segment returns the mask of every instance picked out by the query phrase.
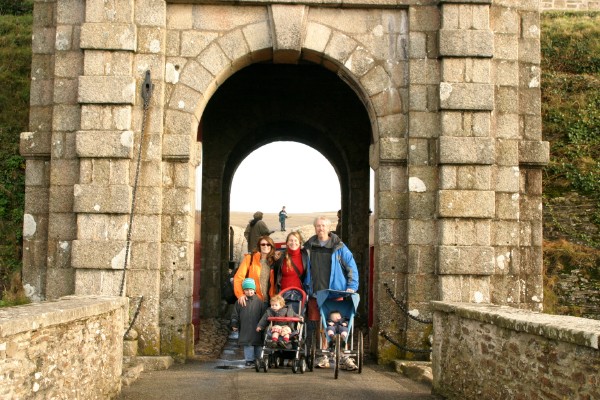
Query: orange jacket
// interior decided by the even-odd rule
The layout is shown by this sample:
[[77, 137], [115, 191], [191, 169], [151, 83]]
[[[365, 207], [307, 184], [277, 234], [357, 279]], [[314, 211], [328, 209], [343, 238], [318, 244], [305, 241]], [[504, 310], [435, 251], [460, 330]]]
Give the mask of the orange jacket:
[[[237, 298], [241, 297], [244, 293], [242, 287], [242, 281], [247, 278], [253, 278], [256, 284], [256, 294], [261, 300], [266, 301], [263, 290], [260, 285], [261, 261], [260, 263], [261, 253], [257, 252], [252, 253], [252, 262], [250, 263], [251, 254], [246, 254], [241, 262], [237, 271], [234, 277], [234, 292]], [[276, 294], [274, 280], [274, 272], [271, 268], [269, 278], [270, 286], [268, 290], [269, 298]]]

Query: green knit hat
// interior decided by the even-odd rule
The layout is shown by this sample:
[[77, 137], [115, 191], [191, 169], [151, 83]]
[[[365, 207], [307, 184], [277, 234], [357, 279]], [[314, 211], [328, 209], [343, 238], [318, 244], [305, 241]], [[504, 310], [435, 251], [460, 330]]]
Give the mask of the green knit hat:
[[247, 278], [243, 280], [242, 285], [242, 289], [251, 289], [256, 290], [256, 285], [254, 279], [251, 278]]

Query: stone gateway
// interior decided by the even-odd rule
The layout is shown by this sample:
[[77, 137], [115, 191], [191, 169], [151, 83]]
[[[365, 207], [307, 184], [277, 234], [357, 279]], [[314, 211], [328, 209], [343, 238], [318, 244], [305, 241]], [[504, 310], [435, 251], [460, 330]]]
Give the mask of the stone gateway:
[[[144, 355], [168, 354], [183, 358], [193, 353], [192, 299], [196, 296], [201, 317], [219, 314], [222, 283], [227, 274], [229, 239], [229, 194], [234, 172], [245, 156], [262, 145], [279, 140], [297, 141], [313, 147], [330, 160], [340, 179], [344, 237], [360, 268], [361, 315], [370, 317], [370, 349], [381, 363], [403, 355], [377, 332], [384, 331], [409, 348], [424, 348], [429, 332], [396, 307], [390, 292], [414, 315], [432, 316], [431, 300], [500, 304], [539, 311], [542, 303], [542, 266], [541, 167], [548, 162], [549, 144], [541, 140], [539, 6], [538, 0], [469, 0], [283, 1], [135, 0], [56, 0], [35, 3], [30, 129], [21, 135], [21, 154], [27, 159], [23, 270], [27, 291], [33, 299], [52, 299], [66, 295], [123, 295], [144, 299], [134, 328], [139, 332], [139, 352]], [[194, 261], [195, 192], [202, 193], [201, 259]], [[369, 169], [375, 170], [374, 247], [369, 244]], [[144, 107], [142, 91], [148, 70], [153, 89], [148, 108]], [[202, 163], [202, 184], [197, 188], [194, 171]]]

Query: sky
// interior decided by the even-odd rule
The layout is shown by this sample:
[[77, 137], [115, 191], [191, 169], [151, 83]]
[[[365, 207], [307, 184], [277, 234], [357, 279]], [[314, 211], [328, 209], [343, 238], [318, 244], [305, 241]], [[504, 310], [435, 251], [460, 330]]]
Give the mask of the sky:
[[[341, 208], [340, 187], [338, 178], [332, 166], [327, 159], [311, 147], [295, 142], [274, 142], [261, 147], [250, 154], [239, 166], [234, 175], [231, 191], [230, 211], [254, 212], [259, 210], [266, 213], [278, 213], [285, 204], [288, 213], [308, 213], [315, 212], [336, 211]], [[265, 160], [269, 160], [270, 170], [264, 177], [265, 184], [262, 193], [256, 189], [257, 177], [264, 172]], [[306, 176], [319, 176], [319, 179], [311, 179], [309, 184], [305, 179]], [[197, 190], [197, 209], [200, 205], [200, 190]], [[282, 184], [291, 180], [298, 184]], [[197, 177], [202, 176], [198, 170]]]

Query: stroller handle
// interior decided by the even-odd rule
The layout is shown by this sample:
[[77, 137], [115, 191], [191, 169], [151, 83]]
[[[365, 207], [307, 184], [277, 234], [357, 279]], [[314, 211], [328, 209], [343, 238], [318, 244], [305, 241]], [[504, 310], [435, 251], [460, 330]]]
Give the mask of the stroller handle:
[[302, 322], [303, 320], [303, 318], [299, 317], [267, 317], [268, 322], [269, 321], [278, 322]]

